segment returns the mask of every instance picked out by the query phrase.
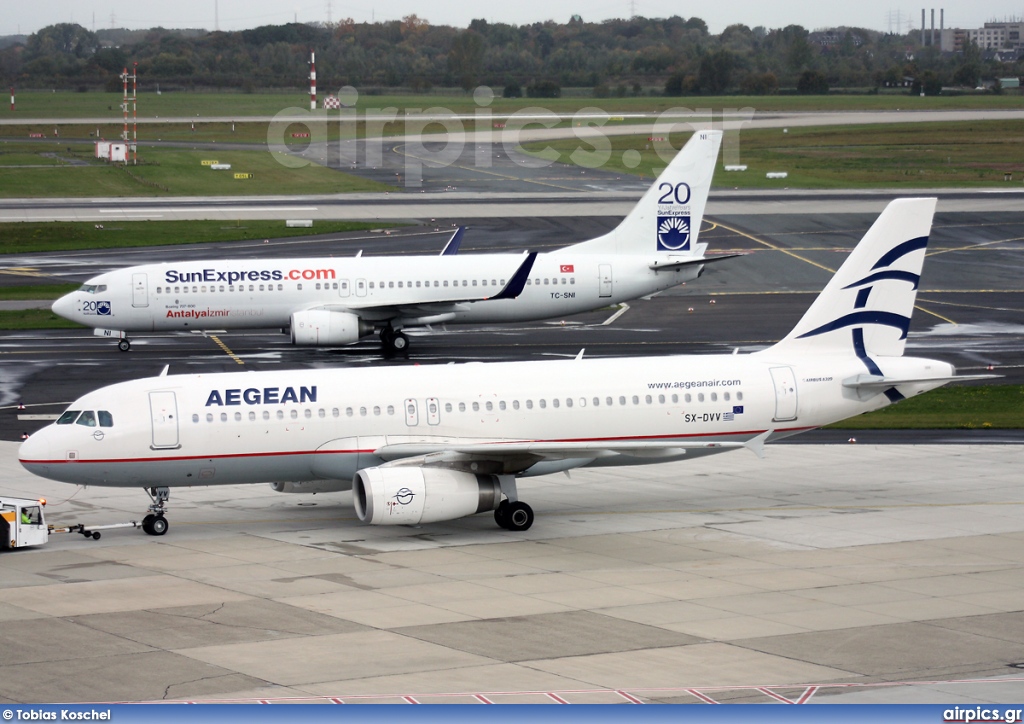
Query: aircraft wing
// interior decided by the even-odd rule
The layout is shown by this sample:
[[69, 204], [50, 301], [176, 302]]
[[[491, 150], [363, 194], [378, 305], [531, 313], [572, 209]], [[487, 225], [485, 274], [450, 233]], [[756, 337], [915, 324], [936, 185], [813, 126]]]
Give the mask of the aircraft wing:
[[465, 230], [465, 226], [460, 226], [453, 234], [443, 249], [440, 254], [441, 256], [448, 255], [456, 255], [458, 253]]
[[681, 440], [530, 441], [508, 440], [444, 440], [389, 443], [375, 450], [374, 454], [386, 460], [386, 466], [418, 466], [451, 468], [469, 471], [511, 474], [521, 472], [541, 461], [579, 460], [584, 461], [619, 456], [654, 458], [669, 458], [683, 456], [690, 452], [701, 452], [705, 454], [743, 448], [749, 449], [759, 456], [763, 456], [763, 444], [772, 431], [767, 431], [746, 442], [720, 442]]
[[403, 318], [410, 320], [408, 324], [418, 324], [441, 323], [451, 318], [466, 305], [482, 301], [517, 298], [523, 291], [537, 256], [537, 252], [530, 252], [503, 288], [494, 295], [470, 297], [461, 296], [437, 300], [396, 304], [383, 304], [351, 298], [342, 303], [321, 305], [316, 308], [334, 311], [345, 311], [354, 313], [362, 318], [372, 321], [379, 321]]

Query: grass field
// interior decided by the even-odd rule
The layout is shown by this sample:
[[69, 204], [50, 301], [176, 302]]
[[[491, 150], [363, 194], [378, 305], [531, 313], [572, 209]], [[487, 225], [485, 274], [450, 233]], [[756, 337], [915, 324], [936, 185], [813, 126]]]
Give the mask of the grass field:
[[[1024, 139], [1024, 121], [979, 121], [948, 123], [891, 124], [787, 129], [745, 130], [725, 142], [738, 142], [739, 163], [749, 165], [745, 172], [724, 172], [722, 156], [713, 182], [716, 188], [781, 188], [964, 187], [997, 186], [1001, 188], [1019, 188], [1024, 178], [1024, 156], [1019, 152]], [[652, 178], [667, 162], [658, 156], [646, 135], [609, 137], [610, 159], [602, 168]], [[588, 152], [595, 150], [576, 139], [529, 144], [524, 147], [535, 154], [548, 147], [558, 152], [560, 162], [572, 163], [571, 154], [578, 149]], [[672, 147], [679, 148], [689, 137], [689, 132], [671, 135]], [[626, 150], [638, 155], [639, 163], [630, 168], [623, 162]], [[787, 171], [786, 179], [766, 179], [768, 171]], [[1007, 172], [1013, 175], [1012, 184], [1003, 180]], [[668, 150], [666, 158], [670, 159], [674, 151]]]
[[[213, 220], [194, 220], [190, 221], [138, 221], [110, 222], [100, 225], [84, 222], [31, 222], [0, 224], [0, 254], [15, 254], [46, 251], [62, 251], [171, 245], [329, 234], [383, 228], [379, 223], [336, 221], [315, 221], [313, 228], [288, 228], [283, 221], [248, 220], [236, 223]], [[18, 296], [4, 297], [0, 298], [19, 299], [48, 298]], [[402, 224], [390, 224], [389, 229]]]
[[0, 311], [0, 330], [13, 330], [11, 331], [42, 329], [64, 329], [73, 328], [82, 329], [81, 325], [75, 324], [56, 315], [48, 309], [28, 309], [30, 310], [7, 311]]
[[39, 285], [0, 286], [0, 300], [53, 300], [78, 288], [79, 284], [47, 284]]
[[1024, 429], [1024, 386], [1014, 385], [986, 385], [982, 386], [950, 386], [941, 388], [878, 411], [856, 417], [829, 427], [837, 429]]
[[[500, 89], [495, 89], [498, 95], [488, 108], [495, 114], [510, 113], [529, 107], [541, 107], [563, 113], [595, 106], [610, 112], [657, 112], [676, 107], [721, 109], [750, 107], [762, 111], [957, 109], [978, 109], [1021, 108], [1022, 96], [987, 94], [920, 98], [903, 93], [882, 93], [874, 95], [787, 96], [695, 96], [672, 98], [657, 96], [618, 98], [570, 97], [554, 99], [500, 99]], [[273, 115], [287, 108], [308, 109], [308, 89], [298, 87], [292, 92], [268, 93], [141, 93], [136, 107], [141, 118], [221, 116], [240, 119], [247, 116]], [[3, 110], [1, 118], [109, 118], [115, 123], [120, 117], [121, 93], [39, 92], [17, 92], [15, 113]], [[356, 106], [357, 110], [390, 108], [407, 109], [443, 108], [459, 113], [470, 113], [479, 108], [471, 94], [373, 95], [361, 93]], [[322, 86], [321, 97], [334, 90]]]
[[[208, 151], [161, 148], [145, 148], [139, 153], [139, 166], [112, 165], [94, 159], [92, 147], [80, 144], [69, 145], [50, 141], [33, 143], [0, 142], [0, 197], [167, 196], [211, 196], [282, 194], [325, 194], [395, 190], [390, 186], [311, 163], [303, 168], [290, 168], [278, 162], [273, 154], [263, 151]], [[213, 170], [201, 164], [204, 159], [232, 164], [231, 170]], [[54, 154], [64, 162], [54, 166], [51, 157], [41, 154]], [[234, 173], [251, 173], [253, 178], [236, 179]]]

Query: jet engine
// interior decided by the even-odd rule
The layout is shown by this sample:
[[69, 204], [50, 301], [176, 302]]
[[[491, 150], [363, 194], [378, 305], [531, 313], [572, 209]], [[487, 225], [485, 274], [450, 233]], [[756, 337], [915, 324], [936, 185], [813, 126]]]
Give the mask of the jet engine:
[[373, 326], [363, 321], [356, 315], [349, 312], [341, 312], [317, 309], [292, 313], [290, 326], [292, 343], [298, 346], [323, 346], [346, 345], [357, 342], [360, 338], [373, 333]]
[[468, 473], [436, 468], [400, 467], [372, 467], [359, 470], [353, 482], [353, 498], [357, 516], [363, 522], [379, 525], [412, 525], [450, 520], [497, 509], [501, 500], [501, 489], [498, 476]]
[[283, 493], [318, 493], [347, 491], [352, 489], [352, 482], [347, 480], [318, 480], [314, 481], [290, 482], [276, 482], [270, 483], [271, 488], [276, 492]]

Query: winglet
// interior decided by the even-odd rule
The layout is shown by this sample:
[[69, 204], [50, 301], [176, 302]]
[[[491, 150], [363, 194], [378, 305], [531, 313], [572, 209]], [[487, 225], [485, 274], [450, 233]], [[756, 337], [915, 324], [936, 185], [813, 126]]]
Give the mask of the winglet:
[[160, 377], [164, 377], [168, 375], [169, 369], [169, 364], [166, 364], [158, 376]]
[[466, 227], [459, 226], [440, 253], [441, 256], [450, 255], [457, 255], [461, 244], [462, 237]]
[[744, 447], [750, 450], [760, 459], [765, 459], [764, 444], [768, 437], [774, 433], [774, 430], [770, 429], [751, 439], [744, 443]]
[[537, 252], [530, 252], [524, 261], [503, 289], [497, 294], [489, 299], [493, 300], [504, 299], [513, 299], [518, 297], [524, 289], [537, 256]]

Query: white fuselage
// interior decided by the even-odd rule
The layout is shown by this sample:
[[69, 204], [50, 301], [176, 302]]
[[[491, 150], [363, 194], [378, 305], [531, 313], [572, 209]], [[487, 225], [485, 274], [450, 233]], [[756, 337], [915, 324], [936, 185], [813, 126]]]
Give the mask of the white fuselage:
[[[21, 447], [20, 462], [35, 474], [72, 483], [114, 486], [174, 486], [289, 481], [350, 480], [357, 470], [387, 461], [386, 446], [417, 445], [441, 450], [448, 442], [530, 442], [575, 444], [591, 442], [602, 449], [633, 441], [662, 442], [666, 452], [675, 444], [698, 442], [744, 443], [770, 430], [773, 440], [890, 404], [882, 393], [861, 401], [842, 381], [865, 373], [863, 361], [852, 355], [783, 359], [769, 351], [748, 355], [578, 360], [168, 376], [131, 381], [97, 390], [76, 401], [71, 409], [108, 412], [108, 427], [55, 423], [35, 433]], [[540, 461], [517, 474], [538, 475], [581, 466], [644, 464], [713, 453], [732, 448], [708, 448], [650, 454], [602, 454], [552, 462]], [[941, 385], [954, 370], [947, 363], [902, 357], [876, 360], [886, 375], [938, 380], [900, 386], [900, 392], [908, 397]]]
[[[649, 267], [656, 255], [572, 253], [567, 251], [538, 255], [527, 283], [519, 298], [452, 303], [437, 310], [446, 300], [484, 298], [498, 294], [523, 262], [523, 255], [502, 254], [414, 257], [373, 257], [179, 262], [138, 266], [109, 272], [90, 279], [86, 286], [57, 300], [54, 312], [89, 327], [132, 333], [158, 331], [288, 327], [293, 313], [316, 308], [353, 312], [369, 323], [390, 321], [396, 326], [437, 323], [500, 323], [561, 317], [654, 293], [696, 278], [704, 267], [700, 264], [656, 271]], [[418, 305], [428, 305], [421, 314], [412, 308]]]

